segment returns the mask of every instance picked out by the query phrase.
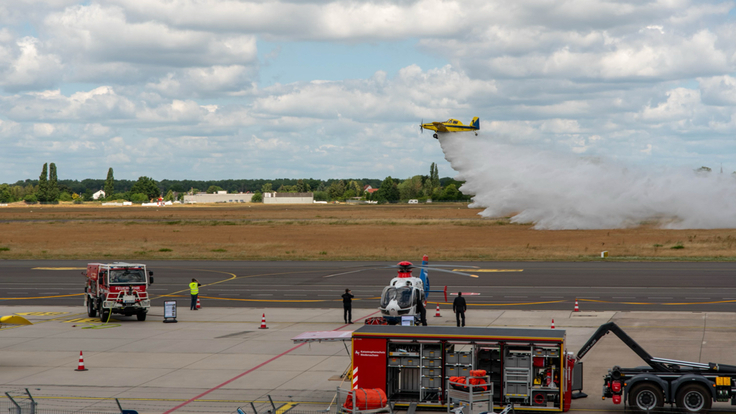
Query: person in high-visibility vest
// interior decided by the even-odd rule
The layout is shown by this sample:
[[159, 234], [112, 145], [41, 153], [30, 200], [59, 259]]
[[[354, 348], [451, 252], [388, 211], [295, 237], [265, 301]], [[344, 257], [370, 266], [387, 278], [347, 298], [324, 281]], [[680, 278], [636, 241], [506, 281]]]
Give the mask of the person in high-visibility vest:
[[193, 278], [191, 283], [189, 284], [191, 296], [191, 301], [190, 310], [197, 310], [196, 305], [197, 300], [199, 291], [199, 286], [202, 286], [201, 285], [197, 279]]

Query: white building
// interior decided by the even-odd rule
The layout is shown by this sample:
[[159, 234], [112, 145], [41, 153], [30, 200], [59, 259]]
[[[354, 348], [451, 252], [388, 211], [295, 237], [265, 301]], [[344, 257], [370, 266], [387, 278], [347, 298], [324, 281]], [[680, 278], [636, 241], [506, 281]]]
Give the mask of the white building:
[[185, 195], [183, 200], [184, 204], [205, 203], [245, 203], [250, 202], [254, 194], [252, 193], [245, 193], [229, 194], [225, 191], [220, 191], [216, 194], [199, 193], [192, 195]]
[[314, 198], [313, 193], [288, 193], [268, 192], [263, 194], [263, 204], [310, 204], [314, 203]]
[[93, 200], [97, 200], [101, 198], [105, 198], [106, 196], [104, 190], [99, 190], [92, 195]]

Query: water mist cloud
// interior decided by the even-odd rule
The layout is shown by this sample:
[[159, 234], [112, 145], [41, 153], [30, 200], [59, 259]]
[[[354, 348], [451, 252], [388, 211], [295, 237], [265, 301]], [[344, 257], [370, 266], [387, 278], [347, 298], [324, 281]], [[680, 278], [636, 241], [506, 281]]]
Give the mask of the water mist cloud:
[[501, 143], [486, 134], [476, 136], [465, 134], [448, 134], [439, 139], [447, 160], [459, 174], [456, 179], [464, 181], [461, 192], [474, 195], [472, 207], [486, 208], [479, 214], [484, 217], [512, 216], [512, 222], [523, 223], [534, 222], [534, 229], [600, 229], [629, 227], [638, 225], [645, 221], [656, 220], [663, 227], [677, 229], [712, 228], [736, 228], [736, 178], [731, 174], [697, 173], [689, 169], [661, 168], [633, 168], [598, 159], [593, 159]]

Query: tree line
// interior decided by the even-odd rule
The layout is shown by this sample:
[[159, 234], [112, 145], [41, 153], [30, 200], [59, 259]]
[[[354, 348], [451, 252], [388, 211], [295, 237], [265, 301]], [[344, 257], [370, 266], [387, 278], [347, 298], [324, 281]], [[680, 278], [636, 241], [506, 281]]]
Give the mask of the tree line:
[[109, 168], [106, 179], [59, 180], [55, 163], [44, 164], [38, 180], [27, 179], [10, 184], [0, 184], [0, 203], [23, 201], [30, 203], [56, 203], [60, 201], [70, 201], [78, 203], [92, 200], [95, 192], [103, 189], [106, 195], [101, 199], [107, 201], [130, 201], [138, 203], [163, 197], [165, 201], [181, 200], [185, 194], [194, 194], [202, 192], [213, 193], [220, 191], [231, 193], [255, 193], [253, 201], [262, 200], [262, 192], [312, 192], [316, 201], [344, 201], [350, 199], [361, 199], [382, 202], [397, 202], [411, 199], [441, 201], [467, 201], [471, 197], [460, 193], [459, 188], [462, 183], [449, 178], [440, 178], [437, 165], [433, 162], [428, 175], [417, 175], [407, 179], [396, 179], [389, 176], [382, 180], [369, 178], [355, 179], [269, 179], [185, 180], [165, 180], [157, 181], [150, 177], [143, 176], [135, 180], [115, 180], [113, 169]]

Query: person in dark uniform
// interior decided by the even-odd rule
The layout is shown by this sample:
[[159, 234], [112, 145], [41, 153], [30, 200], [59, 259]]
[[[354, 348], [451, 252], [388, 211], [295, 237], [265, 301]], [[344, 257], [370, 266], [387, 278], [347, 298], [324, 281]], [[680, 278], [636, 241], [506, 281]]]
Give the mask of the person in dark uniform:
[[[465, 298], [462, 297], [462, 292], [458, 292], [458, 297], [454, 299], [453, 306], [453, 311], [456, 315], [457, 327], [465, 327], [465, 312], [467, 308]], [[461, 323], [461, 317], [462, 319], [462, 326]]]
[[344, 319], [346, 324], [353, 324], [352, 319], [352, 298], [355, 296], [350, 293], [352, 291], [349, 289], [345, 289], [345, 293], [342, 295], [343, 301], [344, 315]]
[[424, 305], [423, 300], [420, 298], [417, 303], [416, 308], [418, 315], [419, 313], [420, 320], [420, 324], [423, 326], [427, 326], [426, 313], [426, 309]]

